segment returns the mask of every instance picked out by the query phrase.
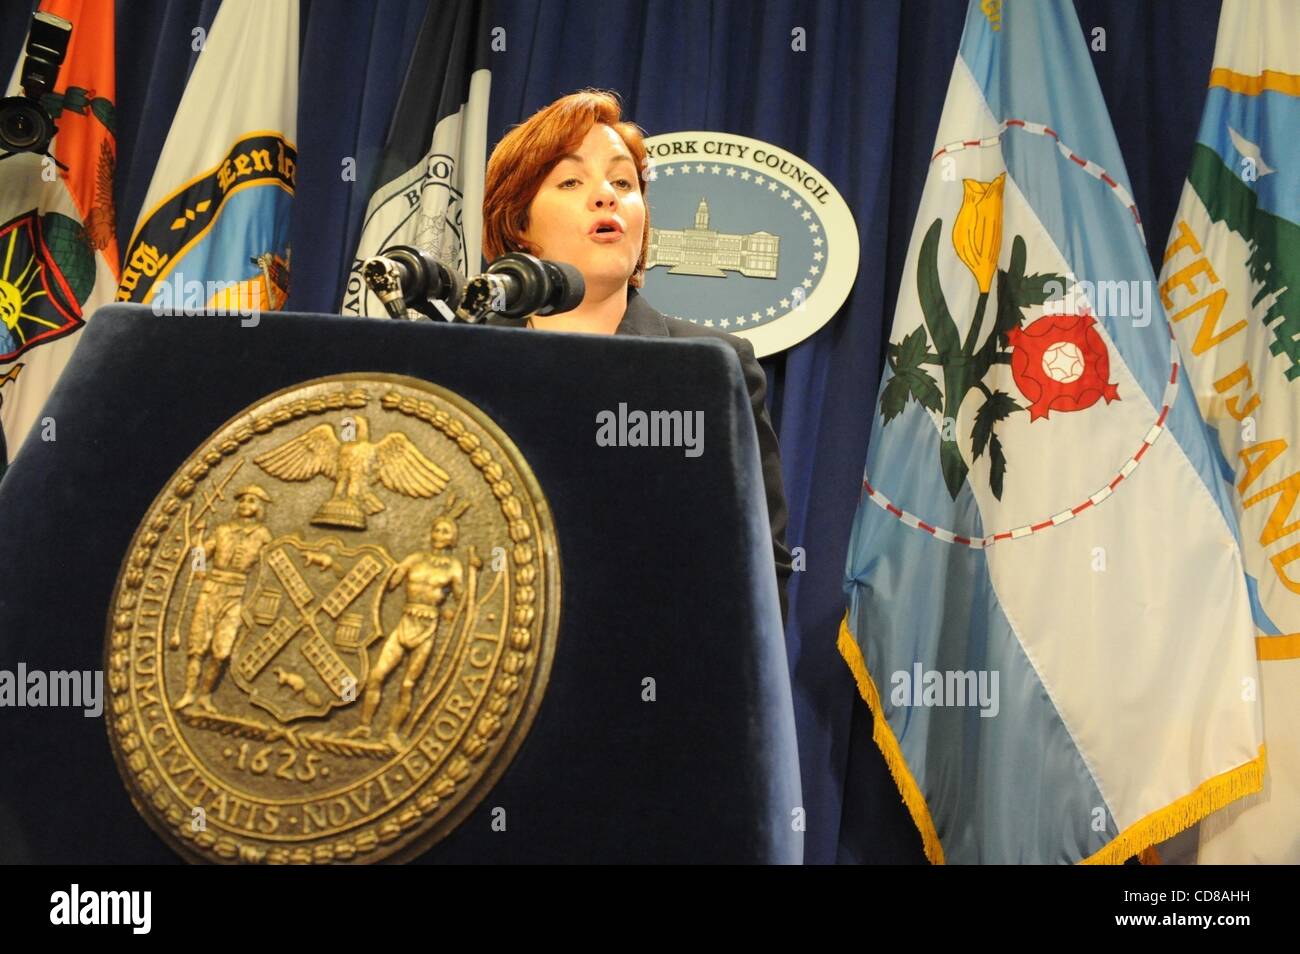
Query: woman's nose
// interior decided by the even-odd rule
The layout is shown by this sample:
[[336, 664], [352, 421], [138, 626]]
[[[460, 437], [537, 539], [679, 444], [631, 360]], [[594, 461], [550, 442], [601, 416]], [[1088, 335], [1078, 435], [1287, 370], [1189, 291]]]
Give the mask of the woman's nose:
[[605, 210], [609, 209], [615, 206], [617, 202], [617, 194], [613, 188], [608, 182], [604, 182], [594, 190], [593, 199], [593, 204], [595, 208]]

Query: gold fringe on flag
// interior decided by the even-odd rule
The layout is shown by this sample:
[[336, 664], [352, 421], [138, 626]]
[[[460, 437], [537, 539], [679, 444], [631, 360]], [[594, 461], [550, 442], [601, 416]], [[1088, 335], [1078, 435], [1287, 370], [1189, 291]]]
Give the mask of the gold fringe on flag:
[[860, 693], [874, 716], [873, 739], [881, 751], [908, 810], [921, 835], [926, 856], [934, 864], [945, 864], [943, 850], [925, 799], [907, 765], [898, 742], [885, 716], [877, 689], [868, 671], [858, 643], [847, 627], [847, 614], [841, 624], [837, 646], [853, 674]]
[[1261, 744], [1259, 755], [1254, 759], [1205, 781], [1193, 791], [1164, 808], [1150, 814], [1127, 828], [1103, 848], [1082, 862], [1086, 864], [1119, 864], [1151, 847], [1176, 835], [1208, 815], [1237, 799], [1261, 791], [1266, 763], [1266, 747]]
[[[1131, 825], [1100, 850], [1081, 863], [1086, 864], [1121, 864], [1137, 854], [1144, 863], [1160, 862], [1153, 846], [1170, 838], [1233, 801], [1262, 789], [1266, 760], [1265, 746], [1261, 745], [1258, 757], [1208, 780], [1187, 795]], [[877, 688], [867, 669], [860, 646], [848, 627], [846, 613], [839, 630], [837, 648], [852, 672], [861, 695], [874, 716], [873, 739], [879, 748], [922, 839], [926, 856], [934, 864], [945, 864], [943, 849], [925, 798], [906, 763], [899, 744], [885, 716]]]

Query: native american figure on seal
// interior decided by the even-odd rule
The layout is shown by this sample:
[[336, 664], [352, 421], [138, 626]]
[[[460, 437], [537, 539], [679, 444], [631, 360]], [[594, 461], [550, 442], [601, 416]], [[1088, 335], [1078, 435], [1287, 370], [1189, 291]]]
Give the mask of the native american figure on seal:
[[446, 623], [449, 630], [457, 615], [457, 608], [448, 602], [448, 593], [472, 620], [474, 615], [475, 573], [482, 565], [473, 547], [469, 547], [469, 571], [453, 553], [459, 537], [458, 520], [469, 506], [468, 502], [457, 503], [453, 494], [444, 511], [432, 521], [430, 536], [431, 550], [413, 552], [391, 570], [385, 585], [388, 591], [404, 585], [405, 602], [401, 618], [383, 643], [377, 662], [370, 670], [365, 686], [360, 725], [348, 734], [355, 738], [370, 738], [373, 720], [382, 700], [383, 685], [390, 673], [406, 659], [406, 666], [384, 740], [396, 750], [403, 744], [399, 731], [411, 710], [414, 695], [436, 643], [440, 624]]
[[[197, 524], [199, 534], [194, 550], [202, 549], [204, 568], [192, 570], [192, 578], [201, 580], [201, 586], [189, 627], [184, 695], [173, 705], [177, 711], [194, 704], [209, 712], [215, 712], [211, 696], [230, 656], [241, 621], [241, 611], [249, 570], [255, 565], [264, 546], [271, 541], [272, 535], [264, 521], [264, 505], [272, 502], [268, 493], [255, 483], [237, 490], [235, 519], [219, 525], [210, 540], [203, 540], [204, 523]], [[180, 648], [179, 625], [169, 640], [170, 648]]]

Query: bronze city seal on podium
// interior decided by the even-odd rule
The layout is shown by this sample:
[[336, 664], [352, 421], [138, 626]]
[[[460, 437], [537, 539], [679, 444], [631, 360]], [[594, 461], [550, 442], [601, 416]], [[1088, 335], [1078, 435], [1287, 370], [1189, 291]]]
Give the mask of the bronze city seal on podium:
[[137, 808], [153, 828], [189, 860], [264, 863], [365, 862], [413, 857], [443, 838], [477, 806], [508, 765], [531, 725], [546, 687], [557, 640], [560, 584], [557, 541], [550, 509], [526, 461], [506, 434], [478, 408], [443, 388], [410, 377], [360, 372], [317, 379], [270, 395], [227, 422], [181, 465], [141, 521], [119, 575], [108, 625], [106, 664], [110, 687], [109, 737], [117, 764]]

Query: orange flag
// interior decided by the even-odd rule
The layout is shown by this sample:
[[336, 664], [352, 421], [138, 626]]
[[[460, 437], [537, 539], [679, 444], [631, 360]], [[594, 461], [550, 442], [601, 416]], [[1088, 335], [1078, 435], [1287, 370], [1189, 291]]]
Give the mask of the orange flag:
[[[12, 460], [29, 432], [38, 424], [38, 436], [47, 440], [56, 437], [58, 421], [39, 419], [41, 409], [76, 344], [80, 328], [97, 307], [112, 300], [120, 273], [113, 191], [115, 165], [114, 0], [43, 0], [39, 9], [73, 24], [68, 47], [53, 93], [41, 98], [58, 128], [46, 156], [19, 152], [0, 161], [0, 418], [8, 460]], [[7, 96], [19, 95], [24, 48], [9, 84]]]

